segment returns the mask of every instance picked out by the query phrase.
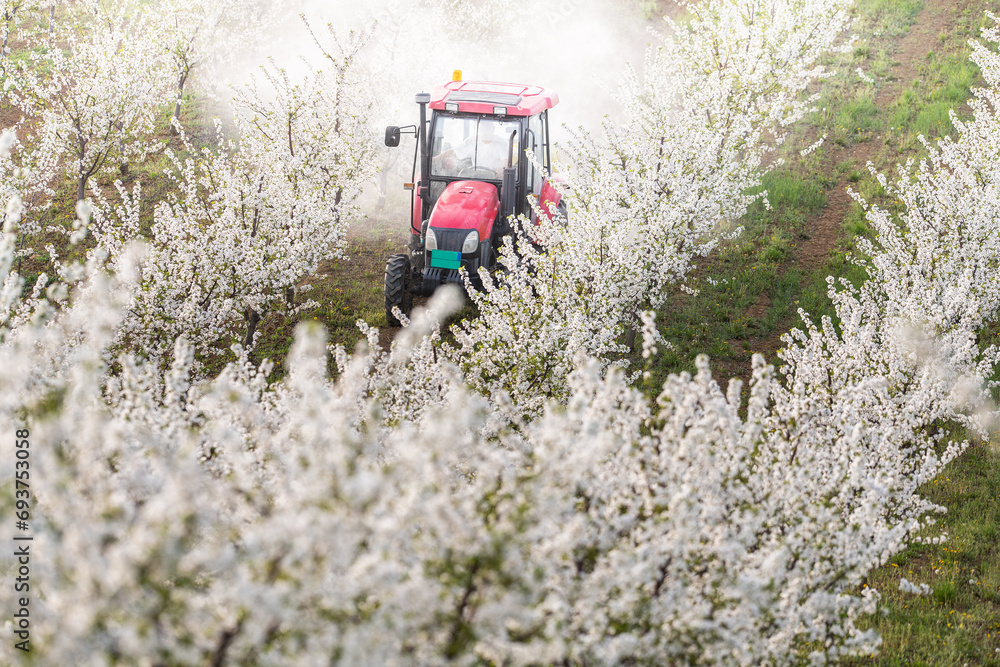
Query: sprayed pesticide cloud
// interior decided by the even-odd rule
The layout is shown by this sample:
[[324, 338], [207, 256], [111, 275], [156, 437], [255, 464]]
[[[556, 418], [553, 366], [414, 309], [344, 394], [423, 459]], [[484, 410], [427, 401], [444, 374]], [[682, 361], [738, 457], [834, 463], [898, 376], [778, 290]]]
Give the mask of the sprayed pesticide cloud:
[[[635, 2], [618, 0], [562, 0], [544, 3], [522, 0], [503, 3], [471, 0], [439, 0], [435, 2], [380, 0], [358, 3], [345, 0], [305, 0], [300, 17], [291, 11], [283, 22], [268, 31], [274, 45], [267, 54], [272, 62], [294, 76], [322, 66], [322, 59], [306, 27], [307, 22], [318, 33], [325, 34], [328, 23], [342, 37], [350, 31], [372, 30], [372, 36], [365, 54], [387, 122], [410, 123], [415, 113], [412, 96], [449, 80], [454, 69], [462, 70], [465, 80], [495, 80], [537, 85], [557, 90], [561, 101], [553, 119], [556, 125], [595, 127], [605, 114], [615, 114], [617, 107], [610, 94], [628, 62], [640, 63], [647, 44], [655, 38], [647, 30], [648, 24]], [[236, 83], [243, 81], [264, 62], [263, 49], [232, 75]]]
[[[561, 0], [541, 3], [534, 0], [371, 0], [361, 3], [344, 0], [302, 0], [278, 22], [265, 31], [269, 44], [263, 44], [229, 73], [230, 85], [241, 86], [268, 64], [284, 69], [292, 81], [303, 79], [316, 70], [331, 67], [315, 43], [314, 36], [330, 50], [333, 38], [346, 45], [353, 35], [368, 34], [361, 71], [375, 104], [370, 122], [379, 133], [385, 125], [410, 125], [418, 120], [414, 94], [428, 91], [451, 79], [453, 70], [461, 70], [464, 79], [515, 82], [555, 89], [561, 101], [551, 115], [553, 139], [557, 145], [570, 138], [563, 127], [596, 130], [606, 115], [614, 119], [620, 110], [612, 94], [628, 63], [640, 66], [648, 44], [656, 39], [637, 0]], [[380, 176], [363, 198], [365, 212], [384, 205], [389, 195], [391, 209], [407, 210], [400, 184], [411, 177], [412, 148], [382, 150]]]

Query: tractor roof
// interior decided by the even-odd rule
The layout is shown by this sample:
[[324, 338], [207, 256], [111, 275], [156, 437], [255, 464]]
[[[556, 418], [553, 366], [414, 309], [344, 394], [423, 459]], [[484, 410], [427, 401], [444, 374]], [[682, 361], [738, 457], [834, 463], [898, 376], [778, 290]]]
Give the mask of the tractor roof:
[[497, 114], [496, 107], [505, 107], [505, 114], [513, 116], [532, 116], [555, 106], [560, 101], [556, 92], [541, 87], [507, 83], [470, 81], [451, 81], [434, 89], [431, 98], [430, 109], [486, 114]]

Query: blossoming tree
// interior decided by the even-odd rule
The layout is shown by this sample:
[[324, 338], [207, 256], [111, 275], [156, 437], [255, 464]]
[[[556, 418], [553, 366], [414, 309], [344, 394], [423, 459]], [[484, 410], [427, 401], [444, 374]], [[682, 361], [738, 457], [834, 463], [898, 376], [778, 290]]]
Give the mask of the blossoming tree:
[[194, 74], [210, 77], [219, 75], [219, 66], [234, 59], [250, 45], [259, 46], [266, 35], [266, 28], [289, 10], [285, 2], [261, 2], [257, 0], [228, 0], [211, 2], [202, 0], [162, 0], [148, 8], [152, 22], [156, 23], [169, 54], [170, 69], [175, 85], [174, 121], [179, 121], [184, 94]]
[[[220, 133], [217, 147], [183, 159], [168, 150], [178, 194], [155, 207], [150, 239], [142, 265], [143, 277], [120, 338], [158, 360], [171, 355], [175, 338], [184, 334], [202, 356], [224, 354], [228, 346], [224, 342], [237, 324], [243, 327], [242, 345], [249, 348], [261, 318], [270, 310], [285, 308], [286, 293], [318, 268], [320, 261], [338, 255], [360, 188], [373, 175], [373, 137], [366, 121], [367, 91], [357, 74], [359, 54], [366, 41], [360, 34], [336, 43], [344, 51], [326, 50], [330, 67], [296, 83], [284, 69], [263, 68], [263, 86], [253, 82], [236, 98], [237, 141], [229, 142]], [[125, 259], [131, 242], [141, 239], [138, 187], [131, 193], [121, 189], [122, 206], [103, 205], [96, 211], [93, 229], [99, 252], [108, 252], [112, 268]]]
[[89, 179], [109, 163], [115, 167], [143, 158], [155, 144], [149, 139], [164, 85], [162, 64], [154, 41], [134, 38], [150, 28], [142, 13], [130, 13], [126, 7], [104, 8], [96, 3], [82, 2], [67, 7], [71, 18], [46, 42], [43, 51], [33, 53], [15, 75], [16, 94], [11, 97], [25, 116], [37, 118], [37, 143], [56, 148], [66, 157], [64, 169], [76, 179], [78, 200], [84, 200]]

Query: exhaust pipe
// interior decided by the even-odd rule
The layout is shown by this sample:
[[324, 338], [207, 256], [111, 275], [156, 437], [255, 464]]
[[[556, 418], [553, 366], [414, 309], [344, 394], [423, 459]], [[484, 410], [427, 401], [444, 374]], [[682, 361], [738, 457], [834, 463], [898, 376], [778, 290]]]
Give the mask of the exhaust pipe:
[[429, 177], [431, 170], [430, 150], [427, 140], [427, 107], [431, 97], [429, 93], [417, 93], [414, 99], [419, 106], [418, 142], [420, 149], [421, 179], [419, 186], [419, 195], [421, 199], [421, 219], [427, 219], [429, 215], [428, 202], [430, 196]]

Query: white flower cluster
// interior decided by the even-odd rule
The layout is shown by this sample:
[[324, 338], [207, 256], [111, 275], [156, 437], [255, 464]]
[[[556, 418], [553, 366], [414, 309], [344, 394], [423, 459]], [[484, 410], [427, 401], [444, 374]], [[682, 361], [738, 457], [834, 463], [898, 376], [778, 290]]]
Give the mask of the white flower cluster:
[[[122, 356], [120, 373], [108, 382], [101, 356], [116, 330], [106, 281], [94, 274], [95, 283], [45, 327], [21, 328], [0, 350], [5, 367], [3, 425], [11, 426], [19, 409], [29, 409], [34, 442], [32, 470], [37, 507], [39, 601], [32, 634], [45, 661], [71, 664], [103, 654], [136, 664], [151, 656], [183, 663], [308, 663], [333, 659], [342, 664], [435, 663], [481, 659], [529, 664], [559, 662], [797, 662], [814, 642], [830, 641], [824, 657], [874, 647], [874, 635], [855, 631], [852, 620], [874, 604], [840, 592], [859, 575], [839, 558], [877, 548], [856, 533], [848, 535], [830, 501], [788, 503], [793, 489], [757, 454], [766, 436], [768, 370], [757, 359], [757, 383], [747, 421], [738, 419], [737, 393], [723, 397], [702, 361], [699, 376], [672, 378], [654, 409], [616, 373], [604, 378], [598, 364], [585, 365], [571, 375], [569, 401], [512, 430], [496, 420], [494, 407], [466, 389], [457, 371], [435, 361], [418, 317], [411, 349], [404, 338], [388, 355], [344, 356], [337, 384], [324, 378], [325, 347], [315, 328], [300, 331], [284, 385], [266, 388], [267, 370], [234, 365], [208, 386], [188, 383], [193, 350], [181, 339], [169, 372]], [[413, 368], [422, 368], [448, 404], [416, 413], [396, 401]], [[850, 530], [862, 532], [879, 517], [851, 517]], [[42, 386], [33, 370], [52, 362]], [[82, 342], [70, 353], [64, 343], [70, 336]]]
[[[998, 55], [976, 42], [972, 57], [982, 70], [988, 87], [975, 91], [973, 120], [964, 123], [954, 118], [961, 137], [926, 145], [931, 154], [913, 174], [908, 166], [900, 169], [900, 179], [893, 183], [878, 173], [878, 181], [904, 208], [898, 217], [872, 204], [865, 212], [877, 235], [875, 243], [860, 240], [858, 262], [866, 268], [869, 278], [861, 287], [830, 281], [829, 293], [835, 304], [839, 326], [826, 318], [818, 327], [802, 312], [809, 332], [794, 330], [784, 337], [785, 380], [775, 403], [795, 406], [789, 414], [799, 423], [807, 415], [825, 425], [807, 435], [830, 457], [838, 454], [827, 445], [833, 433], [845, 438], [855, 428], [882, 435], [851, 455], [851, 460], [867, 459], [869, 467], [883, 477], [884, 492], [871, 499], [885, 516], [912, 520], [935, 508], [915, 492], [965, 447], [963, 443], [945, 444], [938, 420], [955, 420], [982, 436], [994, 418], [989, 392], [1000, 355], [995, 345], [982, 350], [978, 343], [980, 330], [1000, 313], [1000, 287], [994, 277], [1000, 249], [1000, 207], [994, 197], [1000, 184], [1000, 168], [995, 157], [1000, 140]], [[846, 421], [840, 411], [853, 403], [857, 418]], [[994, 44], [1000, 36], [995, 29], [984, 33]], [[860, 494], [852, 505], [868, 503]]]
[[[43, 663], [312, 664], [826, 664], [877, 650], [879, 638], [856, 622], [877, 609], [878, 593], [856, 589], [868, 572], [924, 533], [934, 508], [916, 490], [962, 449], [928, 428], [947, 419], [980, 428], [997, 350], [979, 350], [975, 334], [1000, 306], [994, 274], [999, 248], [1000, 56], [977, 44], [974, 57], [988, 80], [957, 140], [940, 142], [915, 175], [889, 186], [907, 208], [900, 218], [869, 207], [878, 241], [865, 248], [870, 279], [861, 287], [830, 284], [839, 318], [788, 336], [779, 374], [755, 356], [748, 404], [742, 405], [739, 381], [723, 393], [701, 357], [696, 375], [672, 376], [652, 403], [606, 363], [630, 312], [658, 299], [627, 266], [626, 247], [658, 233], [654, 216], [590, 240], [553, 227], [549, 253], [507, 249], [508, 272], [478, 300], [499, 333], [487, 339], [475, 323], [462, 327], [451, 350], [437, 343], [437, 322], [457, 304], [445, 291], [403, 331], [388, 353], [376, 350], [377, 334], [368, 329], [371, 351], [331, 351], [341, 372], [336, 382], [326, 378], [327, 348], [318, 327], [300, 327], [284, 383], [267, 385], [268, 365], [232, 364], [213, 381], [195, 382], [195, 346], [178, 336], [167, 369], [128, 353], [108, 359], [134, 316], [156, 247], [140, 259], [107, 241], [117, 270], [109, 277], [94, 257], [86, 267], [64, 267], [61, 280], [79, 286], [66, 306], [46, 290], [20, 296], [13, 221], [0, 240], [0, 369], [0, 430], [30, 427], [37, 553], [32, 565], [32, 642]], [[178, 160], [180, 194], [166, 209], [237, 219], [231, 208], [216, 208], [204, 179], [216, 179], [220, 203], [230, 194], [228, 162]], [[676, 234], [670, 269], [647, 264], [650, 283], [679, 281], [717, 227], [692, 214], [698, 234]], [[707, 188], [660, 193], [682, 211], [734, 212]], [[595, 179], [575, 203], [587, 227], [589, 201], [619, 226], [630, 219], [606, 200]], [[727, 152], [725, 177], [688, 155], [702, 176], [750, 184], [755, 171]], [[644, 308], [636, 312], [649, 353], [658, 339]], [[814, 4], [792, 3], [802, 22], [819, 19]], [[257, 112], [258, 122], [287, 127], [289, 116]], [[652, 193], [637, 189], [636, 206], [652, 206]], [[118, 219], [130, 224], [133, 201], [127, 197]], [[619, 275], [619, 287], [583, 279]], [[284, 166], [285, 151], [259, 153]], [[617, 288], [631, 299], [604, 305]], [[5, 642], [0, 659], [12, 663], [14, 647]], [[0, 604], [12, 605], [13, 589], [4, 587]], [[581, 277], [585, 256], [599, 267]], [[684, 159], [669, 162], [684, 175]]]
[[[901, 577], [900, 582], [899, 589], [901, 592], [919, 595], [927, 595], [931, 593], [931, 589], [929, 585], [925, 583], [915, 584], [911, 582], [904, 577]], [[969, 583], [973, 583], [971, 579]]]
[[[284, 3], [255, 0], [233, 0], [202, 4], [169, 0], [155, 3], [104, 3], [93, 0], [70, 2], [55, 16], [55, 3], [8, 2], [4, 14], [8, 32], [26, 41], [25, 58], [2, 58], [3, 101], [22, 115], [11, 130], [13, 159], [0, 163], [0, 198], [8, 204], [8, 214], [17, 218], [17, 256], [46, 262], [54, 273], [60, 269], [58, 259], [34, 246], [42, 232], [68, 234], [75, 243], [87, 232], [82, 223], [71, 229], [61, 224], [41, 226], [40, 219], [56, 195], [52, 187], [63, 171], [75, 180], [77, 200], [100, 195], [94, 186], [94, 176], [103, 171], [128, 173], [130, 163], [142, 160], [160, 145], [151, 136], [161, 103], [175, 100], [194, 71], [240, 51], [260, 33], [264, 21]], [[128, 231], [138, 237], [141, 231], [136, 223]]]
[[5, 218], [15, 223], [18, 236], [16, 256], [20, 258], [33, 255], [36, 249], [25, 244], [43, 229], [38, 215], [49, 208], [54, 193], [51, 184], [60, 167], [60, 152], [58, 146], [51, 142], [35, 150], [27, 150], [18, 139], [15, 128], [4, 130], [3, 144], [0, 148], [3, 157], [0, 161], [0, 201], [6, 202]]

